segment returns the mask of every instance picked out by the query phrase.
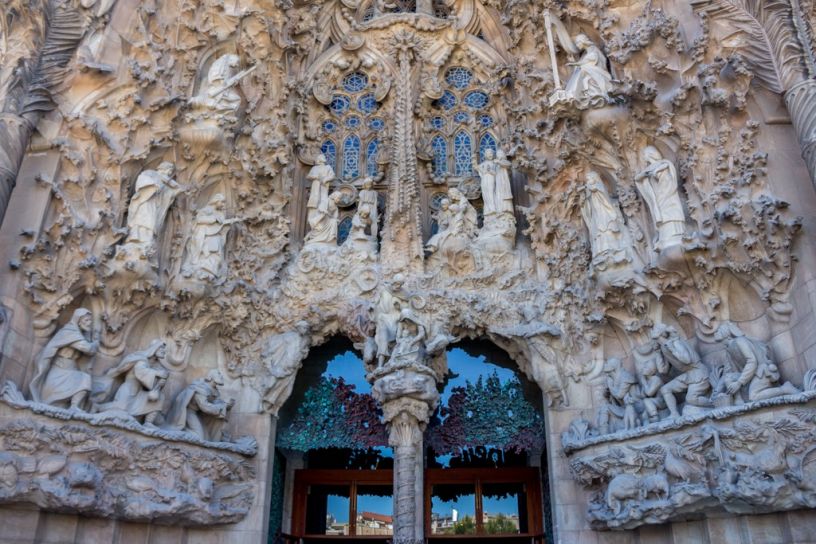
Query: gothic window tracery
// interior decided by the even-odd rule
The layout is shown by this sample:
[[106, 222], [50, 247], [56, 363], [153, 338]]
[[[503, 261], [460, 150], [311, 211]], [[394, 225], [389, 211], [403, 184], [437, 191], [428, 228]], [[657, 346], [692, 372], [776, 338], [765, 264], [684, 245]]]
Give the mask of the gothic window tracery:
[[444, 88], [443, 95], [432, 103], [432, 112], [427, 124], [430, 133], [431, 175], [436, 178], [453, 177], [473, 177], [473, 161], [482, 159], [487, 148], [496, 151], [499, 142], [494, 132], [494, 118], [490, 110], [492, 102], [489, 94], [481, 88], [473, 71], [465, 66], [453, 66], [446, 71], [443, 78]]
[[339, 80], [331, 100], [327, 107], [327, 117], [321, 124], [324, 139], [320, 149], [327, 159], [327, 163], [333, 167], [338, 178], [346, 182], [354, 181], [364, 176], [379, 176], [379, 167], [376, 161], [382, 148], [382, 133], [386, 127], [385, 119], [377, 115], [381, 105], [376, 98], [370, 77], [362, 71], [355, 71], [346, 74]]

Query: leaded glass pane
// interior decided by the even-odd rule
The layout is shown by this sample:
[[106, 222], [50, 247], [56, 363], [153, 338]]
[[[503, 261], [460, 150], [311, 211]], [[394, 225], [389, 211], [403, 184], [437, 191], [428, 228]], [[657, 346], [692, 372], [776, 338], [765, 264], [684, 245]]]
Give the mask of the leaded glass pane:
[[373, 139], [368, 143], [366, 154], [366, 166], [367, 176], [376, 177], [378, 173], [377, 157], [379, 149], [379, 139]]
[[345, 119], [345, 127], [353, 129], [359, 127], [361, 124], [361, 119], [357, 116], [350, 116]]
[[359, 169], [361, 145], [360, 139], [355, 134], [346, 138], [343, 144], [343, 162], [342, 177], [345, 179], [353, 179], [359, 177]]
[[356, 93], [365, 89], [368, 84], [368, 79], [366, 75], [360, 72], [356, 72], [347, 75], [344, 77], [342, 85], [345, 90], [350, 93]]
[[484, 114], [479, 117], [479, 121], [482, 126], [482, 127], [487, 128], [492, 127], [494, 122], [493, 119], [490, 115]]
[[431, 209], [436, 210], [440, 209], [442, 201], [449, 197], [446, 192], [437, 192], [432, 195], [430, 201], [430, 205]]
[[336, 124], [332, 121], [328, 120], [323, 122], [322, 127], [325, 133], [333, 133], [336, 128]]
[[443, 93], [442, 97], [434, 101], [434, 106], [446, 110], [450, 110], [454, 108], [457, 104], [457, 100], [453, 93], [447, 90]]
[[367, 94], [358, 99], [358, 109], [365, 114], [370, 114], [376, 111], [378, 106], [375, 96], [372, 94]]
[[346, 216], [338, 223], [337, 240], [337, 244], [340, 245], [347, 239], [351, 229], [352, 223], [352, 216]]
[[438, 117], [433, 117], [431, 120], [431, 125], [434, 129], [438, 130], [442, 130], [446, 125], [446, 120], [442, 117], [436, 116]]
[[457, 123], [466, 123], [469, 121], [470, 117], [466, 112], [460, 112], [462, 111], [458, 112], [454, 115], [454, 121]]
[[327, 163], [330, 166], [336, 171], [336, 146], [334, 142], [330, 140], [326, 140], [321, 146], [321, 153], [326, 157]]
[[447, 84], [457, 89], [461, 90], [466, 88], [470, 85], [473, 75], [470, 71], [462, 67], [453, 67], [447, 71], [445, 79]]
[[384, 120], [380, 118], [374, 118], [369, 121], [369, 127], [373, 130], [379, 131], [383, 129], [385, 126]]
[[330, 110], [336, 115], [341, 115], [347, 112], [350, 105], [350, 101], [348, 97], [344, 95], [335, 95], [332, 100], [329, 106]]
[[462, 131], [457, 133], [454, 138], [454, 172], [456, 176], [468, 176], [472, 174], [472, 146], [470, 134]]
[[489, 99], [486, 93], [479, 91], [472, 91], [465, 96], [463, 102], [469, 107], [475, 109], [481, 109], [485, 107], [488, 103]]
[[489, 133], [485, 133], [482, 137], [479, 144], [479, 149], [480, 159], [484, 161], [485, 155], [485, 150], [490, 149], [495, 153], [497, 149], [497, 143], [494, 137]]
[[433, 159], [433, 169], [434, 175], [439, 176], [444, 175], [447, 171], [447, 141], [441, 136], [437, 135], [432, 139]]

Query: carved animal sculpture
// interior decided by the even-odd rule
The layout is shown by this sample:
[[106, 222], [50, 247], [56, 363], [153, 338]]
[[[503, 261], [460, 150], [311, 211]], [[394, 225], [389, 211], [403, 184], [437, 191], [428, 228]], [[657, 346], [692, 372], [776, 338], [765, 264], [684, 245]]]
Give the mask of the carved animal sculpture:
[[661, 472], [655, 474], [649, 475], [642, 478], [640, 484], [641, 485], [642, 499], [648, 498], [650, 495], [654, 495], [658, 499], [668, 499], [670, 487], [666, 473]]
[[630, 474], [619, 474], [612, 479], [607, 487], [606, 498], [607, 506], [611, 509], [615, 516], [620, 515], [623, 507], [623, 500], [642, 499], [642, 493], [641, 478]]

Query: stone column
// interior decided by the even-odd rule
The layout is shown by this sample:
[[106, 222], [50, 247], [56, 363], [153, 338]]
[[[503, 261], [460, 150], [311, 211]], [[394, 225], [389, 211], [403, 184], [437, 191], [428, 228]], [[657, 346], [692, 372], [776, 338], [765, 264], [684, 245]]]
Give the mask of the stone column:
[[785, 94], [785, 100], [793, 126], [796, 131], [804, 159], [812, 181], [816, 187], [816, 79], [806, 79], [792, 86]]
[[384, 417], [389, 429], [389, 444], [394, 450], [394, 537], [393, 544], [420, 544], [424, 543], [423, 490], [423, 432], [430, 416], [438, 404], [439, 394], [436, 388], [436, 376], [431, 369], [416, 360], [407, 364], [388, 364], [372, 372], [370, 376], [373, 382], [372, 395], [381, 403]]
[[423, 511], [422, 507], [423, 487], [423, 432], [428, 421], [431, 411], [427, 403], [409, 398], [399, 398], [383, 405], [384, 415], [389, 427], [389, 444], [394, 450], [394, 544], [421, 544], [423, 540]]

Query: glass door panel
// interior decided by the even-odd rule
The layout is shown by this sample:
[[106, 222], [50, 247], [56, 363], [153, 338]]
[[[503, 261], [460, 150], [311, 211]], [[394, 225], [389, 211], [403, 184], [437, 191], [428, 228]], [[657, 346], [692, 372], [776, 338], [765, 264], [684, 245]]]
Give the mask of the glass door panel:
[[523, 534], [528, 532], [527, 501], [527, 494], [526, 485], [522, 483], [482, 483], [482, 498], [484, 533], [489, 534]]
[[320, 534], [337, 536], [348, 535], [350, 527], [349, 521], [350, 505], [350, 485], [311, 485], [308, 489], [306, 509], [306, 534]]
[[357, 484], [356, 489], [356, 533], [359, 536], [380, 535], [393, 536], [393, 498], [392, 485], [373, 485]]
[[432, 486], [431, 497], [431, 522], [430, 527], [432, 535], [464, 535], [476, 533], [476, 489], [474, 484], [438, 484]]

